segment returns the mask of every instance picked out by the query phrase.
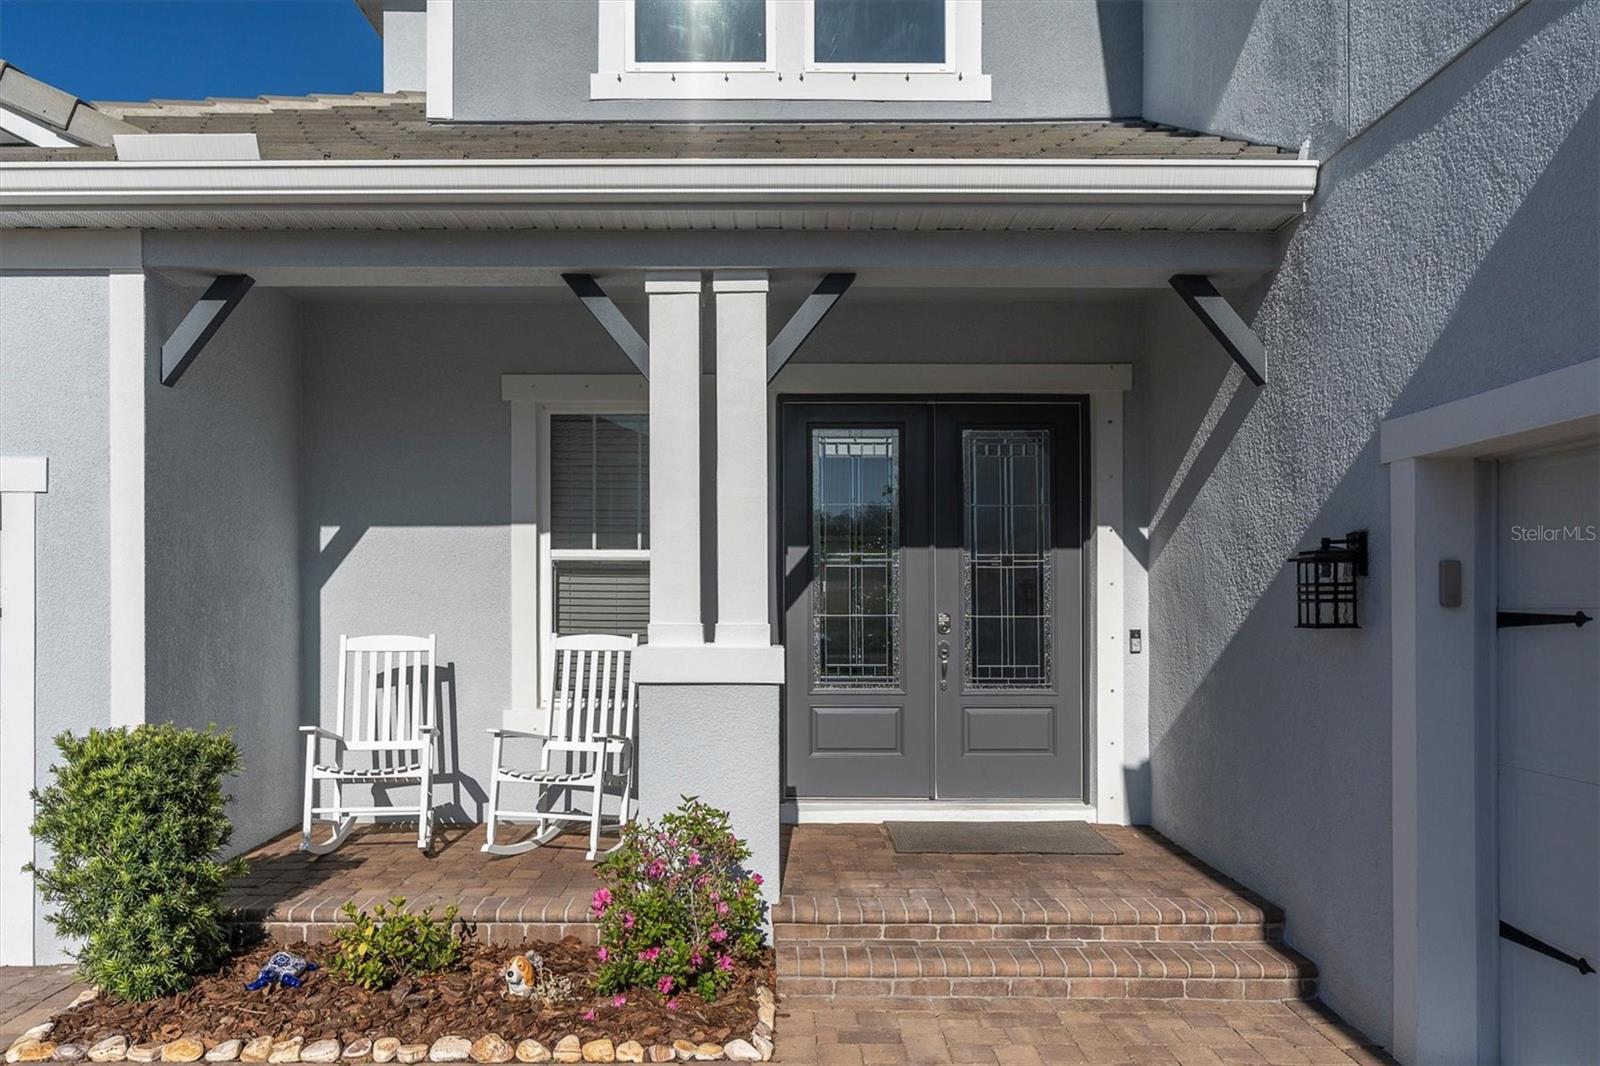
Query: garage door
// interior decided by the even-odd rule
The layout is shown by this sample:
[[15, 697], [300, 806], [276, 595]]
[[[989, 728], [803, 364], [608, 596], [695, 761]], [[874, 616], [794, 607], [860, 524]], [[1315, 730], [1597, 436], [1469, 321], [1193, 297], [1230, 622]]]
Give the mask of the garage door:
[[1576, 624], [1582, 615], [1600, 616], [1600, 447], [1590, 445], [1502, 461], [1499, 473], [1497, 679], [1497, 767], [1501, 1038], [1502, 1062], [1543, 1064], [1600, 1063], [1600, 977], [1590, 967], [1600, 963], [1600, 623]]

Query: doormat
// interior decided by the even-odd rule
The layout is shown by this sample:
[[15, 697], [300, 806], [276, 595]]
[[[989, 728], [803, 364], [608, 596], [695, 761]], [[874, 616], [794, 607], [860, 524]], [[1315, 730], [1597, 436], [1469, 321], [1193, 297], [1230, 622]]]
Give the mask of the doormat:
[[1115, 855], [1123, 853], [1086, 822], [888, 822], [886, 826], [895, 852], [901, 854], [1040, 854]]

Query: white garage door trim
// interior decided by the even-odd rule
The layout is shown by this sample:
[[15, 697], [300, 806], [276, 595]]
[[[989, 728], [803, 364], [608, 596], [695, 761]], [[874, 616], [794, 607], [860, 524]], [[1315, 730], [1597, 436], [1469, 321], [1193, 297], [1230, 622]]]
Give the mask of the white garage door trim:
[[[1485, 654], [1493, 639], [1492, 529], [1493, 479], [1483, 461], [1538, 446], [1581, 440], [1600, 434], [1600, 360], [1589, 361], [1383, 423], [1379, 455], [1390, 469], [1391, 509], [1393, 879], [1394, 883], [1394, 1050], [1405, 1063], [1494, 1061], [1497, 1051], [1495, 968], [1498, 946], [1487, 917], [1494, 906], [1494, 812], [1483, 793], [1493, 707]], [[1463, 566], [1463, 607], [1439, 606], [1439, 561], [1457, 559]]]
[[35, 894], [31, 876], [20, 869], [34, 858], [30, 828], [34, 809], [30, 794], [35, 782], [35, 667], [36, 496], [47, 491], [48, 471], [46, 458], [0, 458], [0, 736], [0, 842], [0, 965], [32, 965], [34, 958]]

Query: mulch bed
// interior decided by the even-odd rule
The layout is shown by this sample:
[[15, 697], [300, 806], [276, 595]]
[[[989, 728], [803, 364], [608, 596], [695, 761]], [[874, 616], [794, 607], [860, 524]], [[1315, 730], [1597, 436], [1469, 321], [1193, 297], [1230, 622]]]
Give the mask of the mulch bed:
[[[333, 945], [290, 944], [283, 947], [322, 964], [299, 989], [271, 987], [252, 993], [243, 989], [278, 945], [265, 944], [236, 956], [181, 994], [149, 1003], [128, 1003], [107, 995], [58, 1015], [51, 1040], [88, 1046], [109, 1035], [125, 1035], [131, 1043], [193, 1037], [209, 1046], [227, 1039], [264, 1036], [351, 1040], [389, 1036], [410, 1043], [427, 1043], [445, 1035], [478, 1036], [495, 1033], [512, 1042], [529, 1037], [551, 1045], [566, 1034], [665, 1044], [677, 1039], [722, 1043], [734, 1037], [748, 1038], [757, 1021], [756, 987], [775, 988], [770, 951], [759, 967], [740, 966], [733, 986], [713, 1004], [692, 993], [679, 994], [677, 1011], [667, 1011], [664, 997], [645, 989], [630, 992], [623, 1007], [592, 991], [597, 968], [594, 948], [569, 937], [561, 943], [534, 942], [514, 947], [465, 942], [458, 963], [448, 971], [400, 982], [388, 990], [369, 993], [329, 973], [325, 964]], [[509, 997], [501, 975], [507, 958], [530, 949], [539, 953], [550, 971], [572, 978], [576, 999], [561, 1006], [541, 1007], [536, 1000]], [[581, 1016], [593, 1008], [594, 1022]]]

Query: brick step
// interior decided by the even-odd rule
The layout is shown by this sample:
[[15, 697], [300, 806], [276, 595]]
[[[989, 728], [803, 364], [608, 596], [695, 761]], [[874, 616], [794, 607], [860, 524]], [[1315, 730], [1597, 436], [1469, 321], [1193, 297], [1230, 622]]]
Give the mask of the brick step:
[[841, 897], [785, 896], [772, 911], [777, 941], [861, 940], [984, 941], [988, 940], [1233, 942], [1254, 943], [1282, 941], [1283, 915], [1276, 906], [1238, 895], [1221, 895], [1213, 897], [1074, 896], [1065, 898], [1003, 897]]
[[1313, 997], [1316, 989], [1316, 969], [1310, 961], [1282, 945], [1169, 942], [1106, 943], [1053, 941], [936, 942], [851, 940], [822, 943], [779, 941], [776, 951], [778, 975], [786, 994], [943, 997], [954, 996], [1023, 996], [1235, 1000], [1291, 1000]]

